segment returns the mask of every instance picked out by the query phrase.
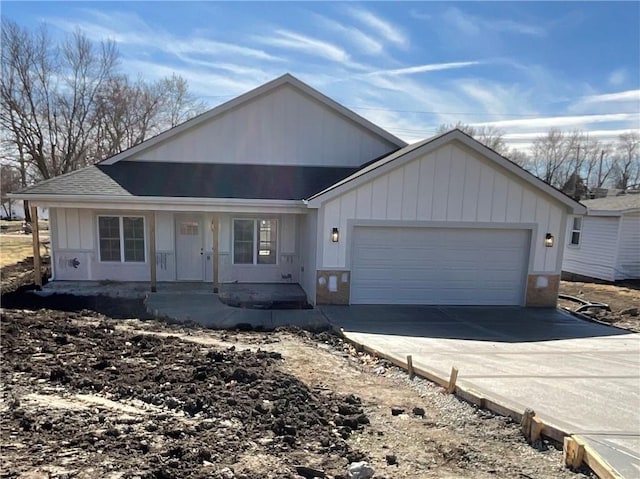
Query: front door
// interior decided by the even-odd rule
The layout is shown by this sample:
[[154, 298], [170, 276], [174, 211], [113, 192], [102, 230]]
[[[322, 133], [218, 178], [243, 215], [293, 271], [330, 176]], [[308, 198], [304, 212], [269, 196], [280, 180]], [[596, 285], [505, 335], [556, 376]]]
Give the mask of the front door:
[[176, 215], [175, 224], [176, 250], [176, 268], [177, 280], [188, 281], [202, 281], [204, 278], [204, 265], [203, 242], [202, 219], [201, 215]]

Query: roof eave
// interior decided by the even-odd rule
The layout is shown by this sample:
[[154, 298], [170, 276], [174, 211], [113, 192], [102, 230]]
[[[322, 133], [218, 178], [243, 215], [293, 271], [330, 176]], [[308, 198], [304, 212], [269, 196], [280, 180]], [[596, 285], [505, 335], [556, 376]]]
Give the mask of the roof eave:
[[306, 208], [306, 202], [301, 200], [258, 199], [238, 198], [212, 198], [178, 197], [134, 196], [90, 195], [35, 194], [16, 193], [8, 195], [14, 199], [25, 200], [35, 202], [44, 206], [48, 203], [68, 203], [78, 206], [82, 204], [101, 204], [136, 203], [142, 205], [169, 205], [209, 206], [226, 205], [255, 206], [292, 207], [296, 208], [301, 207]]

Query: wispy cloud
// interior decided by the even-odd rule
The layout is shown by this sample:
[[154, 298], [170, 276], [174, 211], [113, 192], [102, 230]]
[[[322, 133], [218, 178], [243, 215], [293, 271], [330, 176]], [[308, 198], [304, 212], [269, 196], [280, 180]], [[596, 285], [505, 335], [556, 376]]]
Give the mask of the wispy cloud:
[[262, 50], [232, 43], [218, 41], [201, 37], [191, 37], [181, 38], [156, 28], [152, 28], [138, 16], [117, 12], [107, 15], [101, 12], [92, 10], [85, 10], [86, 14], [93, 19], [78, 19], [70, 20], [65, 18], [55, 17], [46, 18], [46, 22], [66, 32], [73, 32], [79, 29], [93, 41], [111, 40], [123, 46], [142, 46], [176, 54], [189, 54], [229, 56], [271, 61], [282, 61], [283, 59]]
[[617, 102], [622, 102], [633, 101], [640, 102], [640, 90], [630, 90], [626, 91], [604, 94], [592, 95], [581, 98], [584, 103], [594, 103]]
[[620, 68], [611, 72], [608, 78], [609, 84], [613, 86], [618, 87], [625, 83], [628, 78], [628, 71], [624, 68]]
[[408, 46], [409, 42], [408, 38], [403, 29], [381, 18], [370, 11], [362, 8], [352, 8], [347, 9], [348, 14], [357, 21], [369, 27], [378, 35], [380, 35], [390, 42], [398, 46], [403, 47]]
[[444, 19], [462, 33], [471, 36], [479, 35], [488, 30], [492, 31], [534, 36], [542, 37], [546, 35], [546, 30], [540, 26], [530, 24], [508, 19], [490, 19], [467, 13], [456, 7], [450, 7], [443, 14]]
[[337, 21], [316, 13], [314, 16], [321, 27], [344, 36], [359, 50], [369, 55], [376, 55], [382, 53], [384, 48], [382, 43], [371, 36], [352, 26], [347, 26]]
[[240, 57], [245, 57], [253, 59], [273, 61], [282, 61], [282, 58], [268, 53], [262, 50], [225, 42], [215, 41], [203, 38], [190, 38], [186, 40], [179, 40], [175, 39], [169, 43], [161, 46], [170, 52], [184, 54], [214, 55]]
[[287, 30], [275, 30], [275, 35], [271, 36], [255, 37], [256, 40], [262, 43], [280, 48], [294, 50], [313, 56], [317, 56], [338, 62], [344, 62], [349, 60], [349, 56], [347, 52], [338, 46], [331, 43]]
[[475, 123], [472, 126], [479, 126], [486, 125], [505, 129], [510, 128], [550, 128], [554, 127], [561, 128], [580, 128], [590, 124], [638, 121], [638, 115], [629, 113], [613, 113], [609, 114], [588, 115], [566, 116], [558, 116], [518, 119], [494, 121]]
[[390, 75], [394, 76], [405, 75], [409, 75], [428, 72], [456, 69], [479, 65], [483, 62], [477, 61], [468, 61], [466, 62], [458, 62], [440, 63], [420, 65], [396, 69], [380, 70], [368, 73], [367, 75]]

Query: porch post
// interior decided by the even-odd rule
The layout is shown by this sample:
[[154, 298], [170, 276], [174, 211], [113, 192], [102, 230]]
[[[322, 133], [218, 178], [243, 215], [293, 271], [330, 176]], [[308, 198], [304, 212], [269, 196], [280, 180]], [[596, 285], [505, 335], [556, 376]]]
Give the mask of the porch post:
[[31, 212], [32, 236], [33, 247], [34, 267], [34, 275], [35, 285], [40, 289], [42, 285], [42, 274], [41, 267], [40, 248], [39, 235], [38, 214], [36, 205], [30, 207]]
[[218, 283], [219, 279], [218, 275], [219, 247], [219, 220], [218, 216], [214, 213], [212, 220], [212, 226], [211, 224], [213, 238], [212, 247], [213, 250], [212, 255], [213, 279], [213, 289], [214, 293], [218, 293]]
[[155, 217], [155, 211], [152, 211], [149, 217], [149, 243], [150, 241], [149, 249], [150, 259], [149, 257], [150, 270], [151, 292], [156, 292], [157, 288], [156, 261], [156, 240]]

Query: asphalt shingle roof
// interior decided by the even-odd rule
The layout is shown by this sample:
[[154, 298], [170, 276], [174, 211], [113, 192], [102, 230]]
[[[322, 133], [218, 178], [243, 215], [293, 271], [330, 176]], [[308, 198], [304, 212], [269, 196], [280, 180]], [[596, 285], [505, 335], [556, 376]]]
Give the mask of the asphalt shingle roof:
[[640, 208], [640, 194], [623, 194], [625, 195], [613, 196], [589, 200], [583, 200], [582, 203], [591, 211], [621, 211]]
[[290, 166], [151, 162], [121, 161], [111, 165], [94, 165], [35, 185], [25, 189], [19, 193], [39, 195], [96, 195], [103, 196], [221, 198], [298, 200], [305, 199], [353, 173], [357, 168]]

